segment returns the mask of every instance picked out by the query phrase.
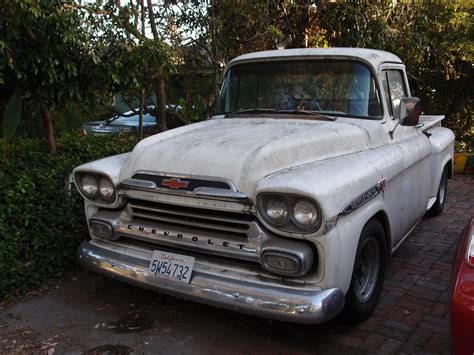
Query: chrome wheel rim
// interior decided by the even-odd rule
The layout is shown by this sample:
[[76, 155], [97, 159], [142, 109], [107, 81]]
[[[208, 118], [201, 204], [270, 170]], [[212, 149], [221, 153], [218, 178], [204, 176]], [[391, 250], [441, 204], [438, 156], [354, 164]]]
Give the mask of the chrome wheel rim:
[[441, 180], [439, 190], [439, 204], [442, 204], [444, 201], [446, 189], [446, 174], [444, 170]]
[[355, 292], [356, 296], [360, 302], [364, 302], [370, 298], [376, 286], [379, 272], [380, 256], [380, 247], [375, 237], [371, 236], [366, 238], [356, 257], [355, 278]]

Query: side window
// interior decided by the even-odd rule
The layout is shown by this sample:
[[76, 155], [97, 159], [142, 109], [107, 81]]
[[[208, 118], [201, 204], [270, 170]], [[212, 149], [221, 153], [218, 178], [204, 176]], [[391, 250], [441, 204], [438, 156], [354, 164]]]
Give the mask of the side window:
[[391, 117], [393, 117], [393, 110], [390, 97], [390, 92], [388, 84], [387, 73], [387, 71], [383, 71], [382, 75], [382, 79], [383, 89], [386, 101], [388, 106], [388, 110]]
[[387, 70], [383, 72], [382, 78], [386, 99], [389, 107], [389, 111], [393, 118], [399, 118], [400, 105], [401, 99], [407, 96], [407, 93], [404, 80], [403, 71], [399, 70]]

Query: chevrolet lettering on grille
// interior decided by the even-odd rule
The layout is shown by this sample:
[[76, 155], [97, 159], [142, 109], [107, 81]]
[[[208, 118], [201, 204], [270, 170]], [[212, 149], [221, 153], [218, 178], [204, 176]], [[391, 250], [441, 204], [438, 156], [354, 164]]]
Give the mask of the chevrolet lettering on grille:
[[157, 237], [162, 240], [166, 240], [167, 239], [171, 240], [178, 241], [185, 244], [198, 244], [203, 245], [236, 249], [256, 254], [257, 250], [242, 243], [237, 243], [224, 240], [216, 240], [211, 238], [199, 237], [195, 235], [187, 235], [180, 233], [175, 233], [137, 225], [131, 224], [127, 225], [123, 225], [119, 227], [119, 230], [124, 232], [127, 231], [131, 231], [141, 233], [145, 235], [151, 235]]
[[184, 181], [178, 178], [171, 178], [169, 179], [163, 179], [161, 183], [161, 186], [167, 187], [173, 189], [187, 188], [189, 184], [189, 181]]

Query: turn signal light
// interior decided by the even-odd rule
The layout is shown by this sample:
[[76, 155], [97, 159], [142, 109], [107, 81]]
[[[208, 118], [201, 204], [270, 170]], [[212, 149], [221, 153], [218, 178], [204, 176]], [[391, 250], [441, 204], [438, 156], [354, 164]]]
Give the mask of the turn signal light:
[[298, 274], [301, 268], [301, 262], [298, 257], [293, 255], [281, 252], [272, 251], [268, 251], [263, 254], [262, 259], [262, 264], [265, 269], [271, 272], [280, 274], [289, 275], [293, 275]]
[[91, 232], [99, 237], [107, 239], [112, 239], [114, 234], [113, 228], [112, 225], [107, 222], [99, 220], [90, 220], [89, 225]]

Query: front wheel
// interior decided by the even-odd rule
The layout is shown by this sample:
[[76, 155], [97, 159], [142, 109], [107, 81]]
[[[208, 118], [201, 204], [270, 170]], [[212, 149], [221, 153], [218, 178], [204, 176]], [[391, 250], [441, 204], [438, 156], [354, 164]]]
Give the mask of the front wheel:
[[433, 217], [438, 215], [442, 213], [444, 209], [447, 190], [447, 168], [445, 167], [442, 174], [439, 185], [436, 201], [430, 209], [428, 210], [427, 215]]
[[371, 219], [365, 226], [362, 231], [357, 249], [353, 272], [350, 286], [346, 296], [346, 302], [345, 313], [351, 319], [357, 321], [364, 319], [371, 315], [378, 302], [382, 288], [384, 279], [386, 254], [385, 233], [381, 223], [375, 219]]

